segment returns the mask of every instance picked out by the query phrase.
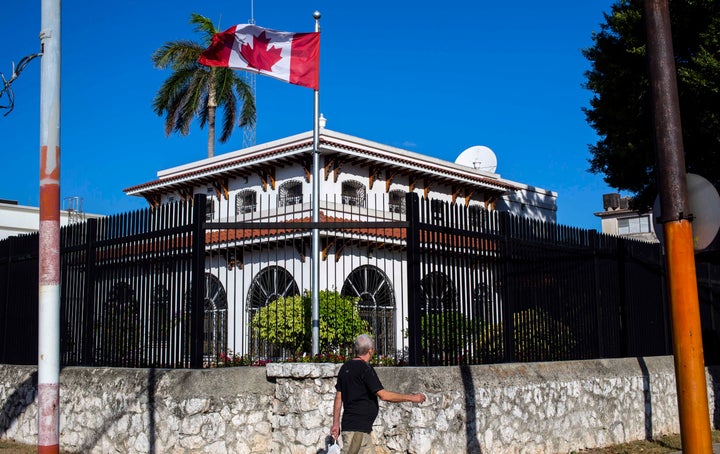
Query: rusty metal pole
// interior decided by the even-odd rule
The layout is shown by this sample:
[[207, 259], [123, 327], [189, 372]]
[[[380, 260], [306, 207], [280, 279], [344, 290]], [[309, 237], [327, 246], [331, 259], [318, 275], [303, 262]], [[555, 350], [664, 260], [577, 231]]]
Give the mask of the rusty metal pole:
[[38, 454], [59, 454], [59, 381], [60, 359], [59, 338], [60, 312], [60, 86], [61, 41], [60, 28], [61, 7], [60, 0], [42, 0], [40, 37], [42, 49], [41, 73], [40, 140], [39, 273], [38, 368]]
[[644, 0], [649, 68], [657, 161], [657, 176], [661, 206], [661, 218], [664, 236], [672, 321], [675, 371], [683, 453], [712, 454], [712, 447], [696, 275], [691, 220], [688, 205], [687, 185], [675, 66], [668, 0]]

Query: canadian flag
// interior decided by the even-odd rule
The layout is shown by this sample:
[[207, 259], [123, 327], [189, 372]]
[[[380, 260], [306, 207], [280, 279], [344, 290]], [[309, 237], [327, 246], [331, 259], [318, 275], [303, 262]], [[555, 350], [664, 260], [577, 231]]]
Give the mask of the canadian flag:
[[220, 66], [235, 69], [253, 71], [276, 78], [290, 83], [307, 87], [317, 90], [319, 86], [319, 47], [320, 38], [318, 32], [304, 33], [285, 32], [267, 29], [250, 24], [239, 24], [215, 35], [209, 48], [202, 52], [198, 62], [207, 66]]

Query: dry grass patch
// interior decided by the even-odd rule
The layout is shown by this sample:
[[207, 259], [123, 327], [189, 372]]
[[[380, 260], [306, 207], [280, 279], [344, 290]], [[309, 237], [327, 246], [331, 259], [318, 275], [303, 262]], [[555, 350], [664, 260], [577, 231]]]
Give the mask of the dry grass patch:
[[[602, 448], [595, 448], [576, 451], [570, 453], [585, 454], [666, 454], [680, 451], [682, 447], [679, 433], [671, 435], [665, 435], [652, 440], [637, 441], [629, 443]], [[713, 431], [712, 434], [713, 443], [720, 443], [720, 431]]]

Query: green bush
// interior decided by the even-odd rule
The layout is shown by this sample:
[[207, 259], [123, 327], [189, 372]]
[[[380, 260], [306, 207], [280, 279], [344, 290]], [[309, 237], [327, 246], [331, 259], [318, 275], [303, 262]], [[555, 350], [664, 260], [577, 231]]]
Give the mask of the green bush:
[[[519, 362], [568, 360], [572, 358], [573, 351], [577, 343], [571, 329], [542, 309], [535, 308], [517, 312], [513, 316], [514, 361]], [[497, 324], [483, 331], [477, 342], [477, 355], [481, 357], [484, 362], [495, 362], [503, 359], [503, 325]]]
[[258, 310], [251, 320], [251, 325], [258, 339], [282, 348], [292, 349], [301, 348], [305, 344], [306, 329], [305, 325], [309, 324], [310, 312], [306, 311], [304, 302], [302, 297], [298, 295], [290, 297], [281, 297], [271, 302]]
[[[291, 297], [279, 298], [256, 312], [251, 321], [251, 326], [258, 339], [294, 352], [309, 352], [311, 344], [311, 294], [307, 292], [302, 296], [298, 295]], [[320, 350], [324, 352], [347, 352], [357, 335], [368, 332], [368, 323], [360, 317], [357, 305], [358, 298], [340, 295], [337, 291], [323, 290], [319, 296], [319, 328]]]
[[441, 357], [451, 360], [459, 360], [463, 353], [464, 347], [467, 343], [470, 330], [470, 320], [462, 313], [455, 311], [447, 311], [449, 312], [431, 313], [426, 314], [421, 317], [421, 345], [426, 354], [432, 357]]

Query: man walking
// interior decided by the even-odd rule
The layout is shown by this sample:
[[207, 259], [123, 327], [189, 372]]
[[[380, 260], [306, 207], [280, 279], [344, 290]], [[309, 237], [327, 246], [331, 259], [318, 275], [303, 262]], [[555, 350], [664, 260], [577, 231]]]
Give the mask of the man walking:
[[[397, 393], [384, 389], [374, 369], [369, 362], [375, 352], [374, 340], [369, 335], [363, 334], [356, 338], [354, 348], [356, 357], [342, 365], [338, 375], [334, 405], [333, 423], [330, 434], [337, 439], [342, 429], [343, 452], [354, 454], [374, 453], [370, 433], [379, 409], [378, 398], [388, 402], [408, 402], [421, 403], [425, 401], [426, 397], [423, 393], [407, 394]], [[343, 409], [342, 422], [340, 417]]]

